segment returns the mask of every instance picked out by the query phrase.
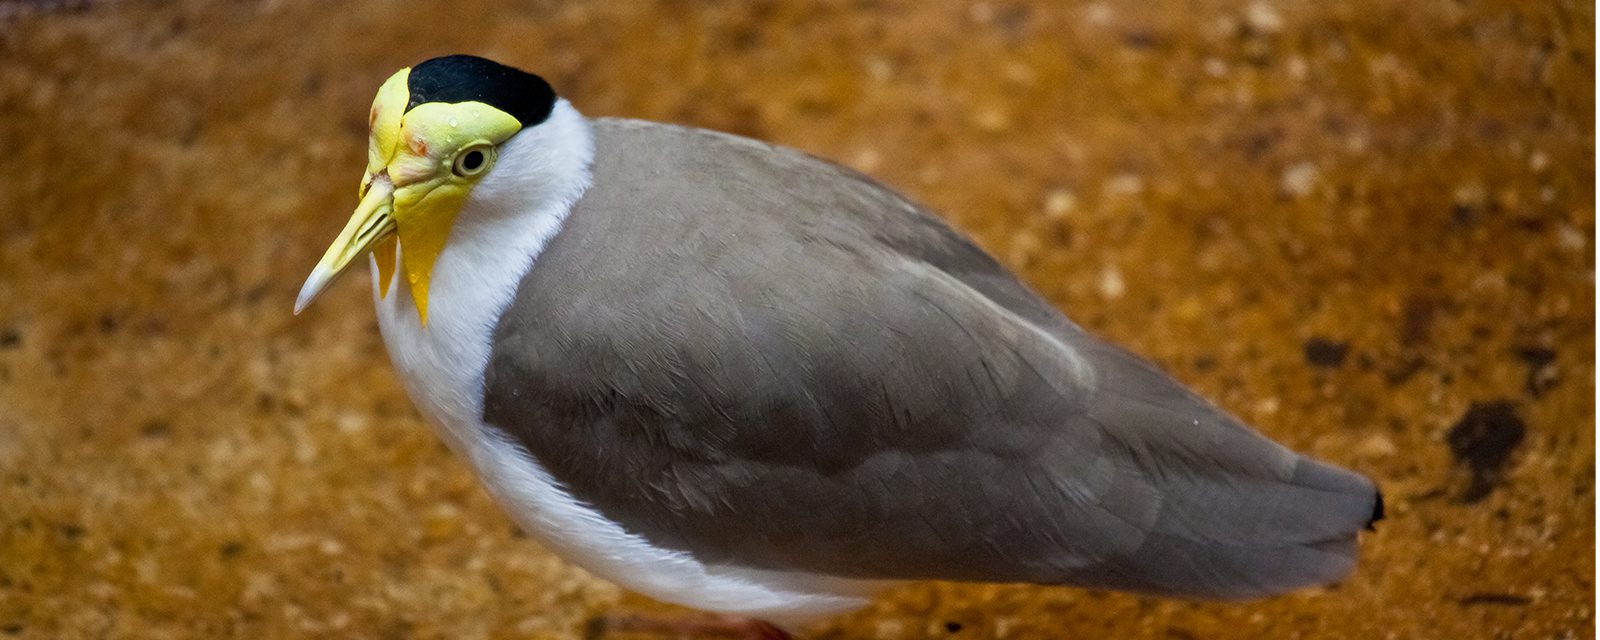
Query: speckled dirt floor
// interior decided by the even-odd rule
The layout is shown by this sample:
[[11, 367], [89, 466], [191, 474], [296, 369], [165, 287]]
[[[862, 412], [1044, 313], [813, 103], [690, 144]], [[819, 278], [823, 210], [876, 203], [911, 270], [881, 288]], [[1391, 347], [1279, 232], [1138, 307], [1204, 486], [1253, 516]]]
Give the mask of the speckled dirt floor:
[[224, 637], [577, 638], [593, 615], [658, 607], [583, 575], [519, 535], [410, 407], [383, 354], [361, 276], [342, 283], [305, 317], [290, 316], [293, 292], [351, 210], [364, 158], [366, 108], [378, 83], [397, 68], [443, 52], [476, 51], [541, 71], [583, 111], [696, 124], [790, 144], [862, 169], [940, 210], [1082, 323], [1144, 353], [1277, 439], [1376, 477], [1390, 495], [1390, 519], [1366, 539], [1362, 568], [1344, 585], [1248, 604], [1195, 604], [1067, 589], [930, 585], [890, 593], [874, 608], [809, 629], [814, 638], [1575, 638], [1593, 635], [1594, 509], [1594, 7], [1576, 2], [1013, 3], [590, 2], [324, 3], [305, 0], [143, 3], [0, 1], [0, 638]]

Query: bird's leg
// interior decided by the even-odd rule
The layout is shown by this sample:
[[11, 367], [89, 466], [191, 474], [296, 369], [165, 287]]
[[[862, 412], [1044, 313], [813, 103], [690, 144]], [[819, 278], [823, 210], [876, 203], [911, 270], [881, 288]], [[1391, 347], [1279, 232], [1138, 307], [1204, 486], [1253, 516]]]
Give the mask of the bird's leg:
[[675, 637], [698, 638], [723, 638], [737, 640], [794, 640], [791, 635], [774, 625], [756, 619], [726, 616], [707, 617], [651, 616], [636, 614], [614, 614], [600, 617], [592, 629], [591, 638], [606, 638], [612, 633], [637, 633]]

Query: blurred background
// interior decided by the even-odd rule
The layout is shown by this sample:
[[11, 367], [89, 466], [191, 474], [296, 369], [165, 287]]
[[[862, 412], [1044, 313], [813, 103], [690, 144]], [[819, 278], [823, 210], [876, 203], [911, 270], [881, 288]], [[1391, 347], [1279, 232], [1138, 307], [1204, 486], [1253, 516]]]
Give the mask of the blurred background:
[[1146, 355], [1277, 440], [1377, 478], [1389, 497], [1389, 519], [1365, 539], [1361, 568], [1344, 584], [1260, 602], [1210, 605], [1059, 588], [931, 584], [890, 592], [874, 608], [811, 628], [814, 638], [1580, 638], [1594, 634], [1594, 5], [1570, 1], [816, 2], [126, 2], [0, 0], [0, 638], [583, 638], [586, 621], [605, 612], [663, 610], [565, 565], [518, 532], [416, 414], [392, 374], [377, 331], [364, 274], [345, 280], [302, 318], [289, 314], [296, 289], [355, 205], [372, 93], [393, 70], [441, 53], [474, 52], [539, 72], [583, 112], [693, 124], [787, 144], [857, 168], [930, 205], [1082, 324]]

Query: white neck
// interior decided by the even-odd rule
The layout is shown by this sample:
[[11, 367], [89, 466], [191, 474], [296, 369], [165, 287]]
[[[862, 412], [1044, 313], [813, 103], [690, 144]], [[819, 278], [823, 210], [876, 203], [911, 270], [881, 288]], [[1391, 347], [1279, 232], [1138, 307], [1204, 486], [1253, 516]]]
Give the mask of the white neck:
[[381, 329], [392, 360], [413, 400], [428, 417], [443, 428], [441, 436], [459, 453], [467, 453], [460, 445], [474, 437], [469, 431], [481, 418], [483, 377], [497, 320], [512, 300], [518, 284], [589, 184], [594, 150], [590, 125], [567, 101], [559, 99], [547, 121], [524, 130], [502, 145], [496, 164], [471, 191], [430, 274], [428, 326], [421, 326], [412, 297], [398, 276], [381, 300], [374, 283], [374, 297]]

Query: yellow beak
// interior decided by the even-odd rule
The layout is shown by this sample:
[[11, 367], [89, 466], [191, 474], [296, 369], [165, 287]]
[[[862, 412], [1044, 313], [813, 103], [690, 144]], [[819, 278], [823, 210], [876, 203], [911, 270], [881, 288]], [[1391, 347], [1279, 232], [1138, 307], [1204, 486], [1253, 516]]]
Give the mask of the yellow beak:
[[385, 171], [377, 175], [371, 181], [367, 191], [347, 224], [328, 249], [305, 282], [296, 300], [294, 313], [298, 314], [312, 302], [359, 258], [364, 255], [378, 243], [396, 234], [396, 225], [393, 215], [393, 198], [394, 186]]

